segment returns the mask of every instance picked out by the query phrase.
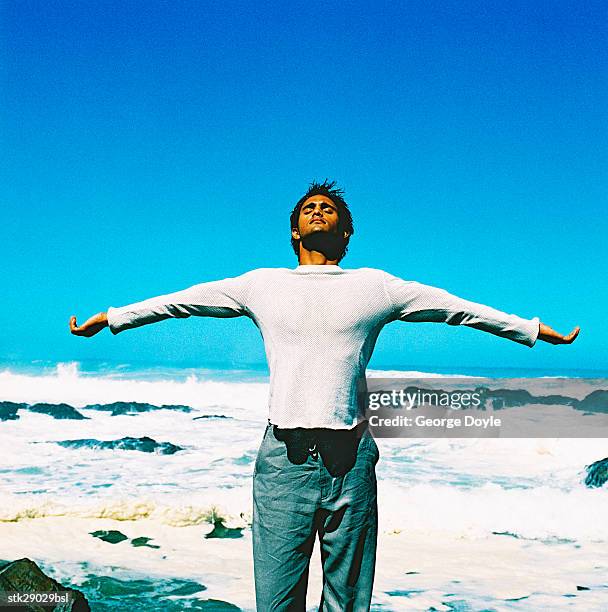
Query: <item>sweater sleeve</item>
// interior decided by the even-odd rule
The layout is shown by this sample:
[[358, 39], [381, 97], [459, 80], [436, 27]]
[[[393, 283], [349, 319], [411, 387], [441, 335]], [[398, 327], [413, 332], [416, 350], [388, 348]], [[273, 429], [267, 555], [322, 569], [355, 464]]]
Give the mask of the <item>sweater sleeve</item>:
[[237, 277], [198, 284], [186, 289], [117, 308], [111, 307], [107, 310], [108, 325], [113, 334], [169, 318], [186, 318], [192, 316], [201, 316], [225, 318], [243, 316], [250, 316], [246, 303], [251, 281], [251, 273], [247, 273]]
[[538, 337], [540, 321], [538, 317], [526, 319], [513, 314], [508, 314], [487, 306], [460, 298], [442, 289], [412, 281], [406, 281], [384, 272], [386, 291], [392, 304], [394, 320], [414, 322], [444, 322], [450, 325], [466, 325], [523, 344], [529, 347], [533, 347]]

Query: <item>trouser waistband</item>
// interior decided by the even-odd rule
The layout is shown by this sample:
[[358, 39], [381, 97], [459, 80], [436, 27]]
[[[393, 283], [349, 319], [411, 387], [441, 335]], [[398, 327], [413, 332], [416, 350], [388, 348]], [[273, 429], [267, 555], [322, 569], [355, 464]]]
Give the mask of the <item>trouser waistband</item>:
[[301, 463], [308, 454], [316, 459], [319, 453], [331, 464], [348, 464], [353, 460], [360, 440], [368, 428], [368, 421], [363, 421], [353, 428], [349, 429], [314, 428], [280, 428], [269, 421], [274, 437], [285, 444], [289, 459], [296, 463]]
[[282, 428], [271, 423], [270, 418], [267, 423], [272, 426], [276, 438], [279, 439], [290, 437], [292, 439], [304, 439], [315, 442], [330, 440], [342, 440], [346, 441], [351, 438], [357, 437], [361, 437], [370, 423], [366, 420], [359, 422], [355, 427], [348, 429], [318, 428]]

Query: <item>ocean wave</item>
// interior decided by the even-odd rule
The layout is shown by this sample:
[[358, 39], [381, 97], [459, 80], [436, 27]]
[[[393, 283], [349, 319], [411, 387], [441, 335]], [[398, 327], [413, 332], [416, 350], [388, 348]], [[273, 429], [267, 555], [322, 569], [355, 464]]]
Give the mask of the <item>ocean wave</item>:
[[491, 482], [466, 490], [444, 485], [418, 484], [411, 487], [402, 487], [393, 482], [383, 482], [381, 489], [382, 514], [385, 528], [401, 532], [443, 532], [464, 537], [486, 537], [495, 532], [509, 532], [521, 538], [545, 540], [560, 538], [608, 542], [608, 526], [604, 520], [608, 507], [608, 490], [597, 489], [592, 490], [581, 485], [570, 490], [549, 486], [543, 486], [532, 489], [507, 489]]
[[153, 410], [164, 409], [177, 410], [181, 408], [198, 410], [221, 406], [237, 412], [244, 411], [262, 418], [267, 410], [268, 382], [244, 382], [211, 380], [202, 375], [191, 374], [184, 380], [169, 379], [143, 380], [128, 373], [85, 374], [79, 371], [77, 363], [59, 363], [54, 371], [45, 371], [39, 374], [19, 373], [6, 369], [0, 371], [1, 400], [18, 404], [66, 404], [77, 410], [99, 407], [115, 405], [121, 411], [120, 404], [130, 405], [129, 412], [139, 412], [143, 405], [151, 406]]
[[418, 378], [422, 379], [429, 378], [474, 378], [474, 377], [461, 374], [442, 374], [431, 372], [427, 372], [411, 370], [384, 370], [368, 369], [366, 373], [367, 377], [372, 378]]

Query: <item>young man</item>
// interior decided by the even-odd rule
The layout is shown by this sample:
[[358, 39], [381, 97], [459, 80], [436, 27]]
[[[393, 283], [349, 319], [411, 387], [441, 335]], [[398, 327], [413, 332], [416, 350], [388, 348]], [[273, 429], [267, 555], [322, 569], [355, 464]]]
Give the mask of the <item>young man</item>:
[[393, 276], [380, 270], [367, 268], [347, 270], [339, 266], [354, 230], [350, 210], [334, 182], [313, 183], [290, 214], [292, 245], [300, 263], [295, 269], [271, 268], [253, 270], [238, 277], [199, 284], [188, 289], [97, 314], [79, 327], [74, 316], [70, 320], [71, 333], [90, 337], [107, 326], [115, 333], [172, 317], [207, 316], [224, 317], [249, 316], [262, 333], [270, 371], [269, 420], [255, 464], [253, 489], [254, 507], [252, 526], [257, 609], [261, 612], [282, 611], [304, 611], [310, 558], [317, 533], [320, 541], [324, 580], [320, 610], [326, 612], [365, 611], [370, 609], [375, 562], [377, 531], [376, 465], [379, 451], [361, 415], [357, 395], [376, 341], [383, 326], [391, 321], [438, 322], [472, 327], [533, 347], [537, 338], [555, 344], [570, 344], [577, 336], [579, 327], [565, 337], [535, 319], [529, 320], [456, 297], [443, 290]]

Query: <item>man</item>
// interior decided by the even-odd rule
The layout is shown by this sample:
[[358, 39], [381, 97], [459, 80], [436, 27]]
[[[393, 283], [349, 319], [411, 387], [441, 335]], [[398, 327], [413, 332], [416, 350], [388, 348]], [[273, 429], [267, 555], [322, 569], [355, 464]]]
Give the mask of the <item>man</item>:
[[283, 611], [304, 611], [310, 556], [318, 533], [324, 578], [320, 610], [327, 612], [365, 611], [370, 609], [375, 562], [377, 534], [376, 464], [379, 452], [362, 416], [356, 395], [382, 326], [392, 321], [437, 322], [474, 327], [531, 347], [539, 339], [556, 344], [569, 344], [576, 338], [579, 328], [564, 337], [536, 319], [529, 320], [454, 296], [441, 289], [400, 279], [380, 270], [366, 268], [349, 270], [339, 267], [354, 231], [351, 214], [340, 189], [328, 181], [312, 184], [290, 214], [292, 245], [300, 263], [295, 269], [273, 268], [252, 270], [238, 277], [200, 284], [185, 290], [97, 314], [80, 327], [73, 316], [69, 325], [74, 335], [92, 336], [108, 325], [113, 334], [170, 317], [208, 316], [223, 317], [249, 316], [263, 335], [270, 372], [269, 420], [255, 464], [253, 490], [254, 508], [252, 525], [257, 608], [260, 612]]

